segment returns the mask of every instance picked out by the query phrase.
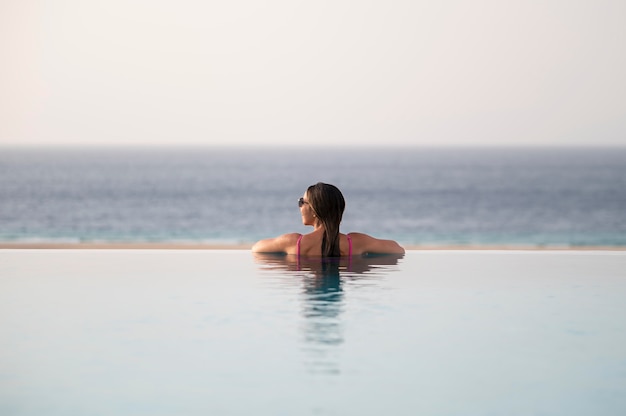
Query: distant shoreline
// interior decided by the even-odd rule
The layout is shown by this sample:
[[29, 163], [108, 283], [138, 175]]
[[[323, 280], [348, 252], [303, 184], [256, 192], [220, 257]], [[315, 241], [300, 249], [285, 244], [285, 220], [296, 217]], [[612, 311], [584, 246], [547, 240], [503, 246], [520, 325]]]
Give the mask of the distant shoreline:
[[[7, 249], [19, 249], [48, 250], [65, 249], [132, 250], [248, 250], [252, 247], [252, 243], [188, 243], [166, 242], [84, 242], [78, 243], [34, 242], [0, 242], [0, 250]], [[469, 250], [473, 251], [492, 250], [554, 251], [626, 251], [626, 246], [592, 246], [526, 245], [504, 244], [497, 245], [470, 244], [466, 245], [460, 244], [452, 244], [448, 245], [404, 245], [405, 250]]]

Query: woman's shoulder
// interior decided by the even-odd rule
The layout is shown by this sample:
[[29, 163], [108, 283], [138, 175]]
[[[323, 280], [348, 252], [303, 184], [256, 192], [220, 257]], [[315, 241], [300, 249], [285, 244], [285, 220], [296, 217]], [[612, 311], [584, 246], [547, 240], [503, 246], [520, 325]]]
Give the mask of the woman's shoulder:
[[303, 235], [299, 233], [287, 233], [274, 238], [271, 238], [259, 241], [252, 246], [252, 251], [257, 252], [289, 252], [292, 247], [295, 247], [299, 238]]
[[359, 240], [365, 240], [372, 239], [374, 238], [368, 235], [368, 234], [357, 232], [350, 232], [345, 235], [354, 241]]
[[346, 233], [346, 237], [350, 239], [354, 245], [363, 244], [365, 244], [374, 240], [376, 240], [375, 238], [367, 234], [358, 232], [348, 232], [350, 233]]
[[303, 237], [303, 234], [297, 233], [288, 233], [280, 236], [279, 237], [279, 238], [283, 238], [286, 241], [292, 242], [293, 240], [294, 242], [296, 241], [302, 237]]
[[351, 232], [346, 235], [352, 240], [355, 251], [363, 254], [368, 253], [378, 253], [382, 254], [391, 253], [404, 253], [404, 249], [394, 240], [385, 240], [376, 238], [364, 233], [355, 232]]

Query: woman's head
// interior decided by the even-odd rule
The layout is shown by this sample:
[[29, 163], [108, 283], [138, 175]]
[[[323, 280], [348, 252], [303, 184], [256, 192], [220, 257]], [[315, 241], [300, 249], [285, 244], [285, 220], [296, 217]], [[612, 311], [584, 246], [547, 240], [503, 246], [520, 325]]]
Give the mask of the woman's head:
[[333, 185], [319, 182], [318, 184], [312, 185], [306, 191], [307, 201], [318, 219], [323, 222], [331, 222], [339, 224], [341, 222], [343, 213], [345, 208], [345, 200], [340, 190]]
[[339, 227], [345, 207], [345, 200], [340, 190], [336, 187], [332, 185], [319, 182], [309, 187], [305, 195], [306, 201], [312, 211], [315, 221], [319, 222], [324, 228], [324, 234], [322, 242], [322, 256], [340, 256], [339, 243]]

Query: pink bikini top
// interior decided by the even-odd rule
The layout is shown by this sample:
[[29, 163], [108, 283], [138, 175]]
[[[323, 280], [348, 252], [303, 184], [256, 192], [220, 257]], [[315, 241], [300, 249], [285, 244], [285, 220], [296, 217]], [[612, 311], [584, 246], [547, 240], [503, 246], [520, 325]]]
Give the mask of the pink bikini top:
[[[351, 257], [352, 255], [352, 244], [351, 237], [348, 235], [350, 234], [346, 234], [349, 246], [348, 256]], [[301, 241], [303, 237], [301, 234], [297, 241], [297, 255], [299, 259], [300, 257], [300, 251]]]

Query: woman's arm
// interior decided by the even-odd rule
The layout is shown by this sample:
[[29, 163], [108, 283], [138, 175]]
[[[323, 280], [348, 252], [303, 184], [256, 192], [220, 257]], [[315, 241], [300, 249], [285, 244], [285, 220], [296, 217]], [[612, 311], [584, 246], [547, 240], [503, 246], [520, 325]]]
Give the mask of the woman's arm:
[[363, 254], [369, 253], [376, 254], [404, 254], [405, 252], [404, 248], [399, 245], [396, 241], [392, 240], [377, 239], [366, 234], [358, 233], [350, 233], [350, 236], [353, 240], [355, 244], [355, 248]]
[[281, 235], [275, 238], [272, 238], [261, 240], [254, 244], [251, 250], [258, 253], [281, 253], [292, 254], [295, 250], [296, 244], [300, 234], [295, 233]]

